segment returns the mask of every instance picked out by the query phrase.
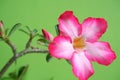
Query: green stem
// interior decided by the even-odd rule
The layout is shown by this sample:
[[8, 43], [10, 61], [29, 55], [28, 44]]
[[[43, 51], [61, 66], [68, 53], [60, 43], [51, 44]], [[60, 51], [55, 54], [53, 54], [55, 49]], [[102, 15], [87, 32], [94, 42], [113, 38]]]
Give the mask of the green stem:
[[16, 62], [16, 60], [24, 55], [29, 54], [37, 54], [35, 53], [39, 54], [43, 54], [48, 53], [48, 50], [44, 50], [36, 49], [29, 49], [31, 50], [26, 49], [18, 53], [14, 56], [10, 58], [10, 59], [3, 67], [0, 72], [0, 79], [3, 75], [8, 69], [12, 64], [15, 60]]

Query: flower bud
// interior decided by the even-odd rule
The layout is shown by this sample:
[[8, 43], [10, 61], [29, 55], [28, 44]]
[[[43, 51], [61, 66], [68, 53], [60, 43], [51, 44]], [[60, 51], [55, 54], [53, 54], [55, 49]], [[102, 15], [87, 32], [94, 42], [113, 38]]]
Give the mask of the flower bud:
[[4, 22], [0, 21], [0, 37], [3, 37], [5, 32], [3, 25], [3, 23]]

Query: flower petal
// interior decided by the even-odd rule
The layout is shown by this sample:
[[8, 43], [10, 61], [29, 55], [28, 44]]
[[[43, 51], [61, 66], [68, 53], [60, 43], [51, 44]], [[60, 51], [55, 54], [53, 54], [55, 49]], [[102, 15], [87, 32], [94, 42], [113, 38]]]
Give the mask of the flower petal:
[[73, 72], [75, 75], [77, 77], [81, 80], [88, 80], [88, 79], [94, 72], [93, 68], [92, 67], [91, 63], [87, 58], [84, 53], [85, 52], [80, 52], [82, 53], [74, 53], [73, 57], [72, 58], [72, 62]]
[[58, 20], [59, 24], [60, 34], [63, 35], [70, 36], [71, 38], [76, 37], [81, 34], [81, 26], [78, 21], [78, 19], [74, 16], [72, 11], [67, 11], [65, 12], [60, 16]]
[[115, 53], [111, 50], [109, 43], [105, 42], [101, 42], [89, 43], [89, 41], [86, 45], [86, 53], [87, 57], [91, 60], [100, 63], [98, 64], [108, 65], [112, 63], [112, 62], [116, 57]]
[[98, 40], [106, 30], [107, 26], [107, 22], [102, 18], [94, 18], [88, 17], [90, 18], [85, 19], [82, 24], [82, 34], [87, 41], [94, 42]]
[[42, 32], [45, 38], [48, 40], [52, 41], [54, 37], [53, 36], [53, 35], [46, 31], [47, 30], [42, 29]]
[[57, 58], [61, 58], [70, 59], [72, 55], [72, 54], [74, 51], [73, 47], [72, 46], [71, 39], [69, 37], [57, 36], [59, 37], [54, 38], [53, 42], [51, 44], [50, 42], [49, 49], [51, 56], [53, 56]]

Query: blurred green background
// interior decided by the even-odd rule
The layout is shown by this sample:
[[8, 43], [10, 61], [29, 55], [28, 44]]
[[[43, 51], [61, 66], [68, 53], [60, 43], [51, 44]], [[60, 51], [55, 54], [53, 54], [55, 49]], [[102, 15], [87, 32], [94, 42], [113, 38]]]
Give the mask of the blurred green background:
[[[119, 80], [120, 78], [120, 73], [119, 75], [120, 69], [120, 58], [119, 54], [120, 46], [120, 20], [120, 0], [57, 0], [9, 0], [0, 0], [0, 20], [2, 20], [3, 21], [6, 28], [12, 28], [13, 25], [17, 23], [22, 23], [24, 27], [26, 25], [27, 25], [32, 29], [37, 28], [40, 34], [41, 32], [42, 27], [43, 28], [55, 35], [55, 33], [54, 26], [58, 23], [57, 20], [60, 14], [67, 10], [72, 10], [82, 24], [83, 20], [88, 17], [102, 17], [106, 19], [108, 23], [108, 28], [106, 33], [102, 36], [101, 40], [110, 42], [112, 49], [116, 52], [117, 58], [111, 65], [107, 66], [103, 66], [96, 63], [93, 63], [94, 71], [95, 69], [95, 73], [91, 78], [90, 76], [89, 80]], [[48, 63], [46, 62], [45, 57], [47, 55], [39, 54], [30, 54], [32, 55], [27, 55], [18, 59], [17, 64], [18, 65], [13, 64], [5, 74], [4, 76], [7, 76], [9, 72], [11, 72], [17, 70], [22, 66], [29, 63], [29, 67], [27, 73], [24, 75], [23, 80], [73, 80], [78, 80], [73, 74], [71, 70], [71, 65], [67, 64], [65, 60], [61, 59], [62, 60], [53, 59]], [[5, 43], [1, 42], [0, 43], [0, 70], [3, 66], [8, 60], [12, 55], [12, 51], [10, 49]], [[16, 31], [11, 37], [11, 39], [15, 44], [18, 48], [18, 52], [19, 51], [24, 48], [24, 44], [25, 44], [28, 38], [26, 35], [19, 31]], [[37, 46], [36, 41], [33, 45]]]

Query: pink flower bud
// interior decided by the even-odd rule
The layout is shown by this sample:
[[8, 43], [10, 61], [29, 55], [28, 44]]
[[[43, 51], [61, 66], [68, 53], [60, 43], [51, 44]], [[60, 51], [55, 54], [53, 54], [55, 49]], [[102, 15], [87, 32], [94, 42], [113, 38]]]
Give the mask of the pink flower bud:
[[4, 36], [5, 29], [4, 31], [3, 23], [4, 22], [0, 21], [0, 36], [4, 37], [2, 36]]
[[0, 21], [0, 27], [4, 26], [3, 25], [2, 21]]
[[52, 34], [43, 29], [42, 28], [42, 32], [45, 38], [48, 40], [52, 41], [54, 37], [53, 36]]

